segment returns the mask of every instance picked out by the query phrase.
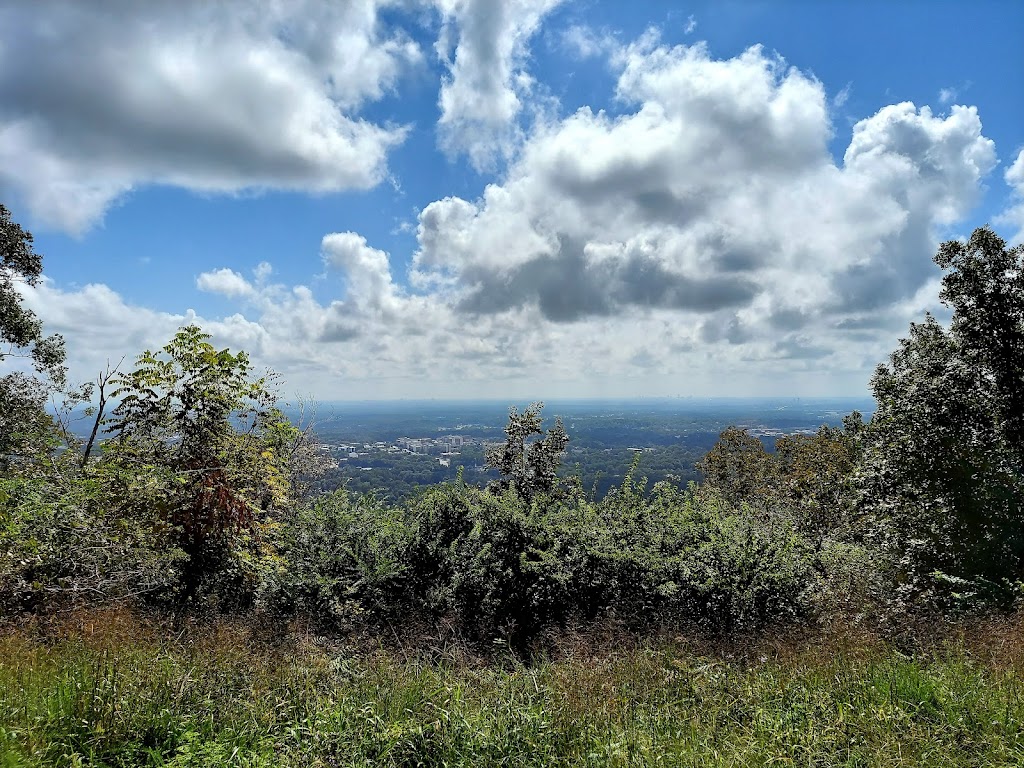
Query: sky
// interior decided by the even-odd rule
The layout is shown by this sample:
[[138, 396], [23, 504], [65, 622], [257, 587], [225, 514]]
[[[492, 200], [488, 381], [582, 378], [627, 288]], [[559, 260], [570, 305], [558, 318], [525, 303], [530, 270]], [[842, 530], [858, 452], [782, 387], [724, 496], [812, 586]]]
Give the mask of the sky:
[[182, 324], [199, 323], [217, 346], [247, 351], [256, 368], [277, 371], [282, 394], [329, 400], [685, 396], [862, 396], [874, 369], [928, 310], [943, 318], [934, 254], [939, 244], [988, 224], [1014, 245], [1024, 238], [1024, 3], [1006, 0], [620, 2], [616, 0], [181, 0], [0, 0], [0, 200], [34, 236], [46, 279], [21, 291], [48, 331], [65, 335], [73, 378], [89, 380], [105, 367], [165, 344]]

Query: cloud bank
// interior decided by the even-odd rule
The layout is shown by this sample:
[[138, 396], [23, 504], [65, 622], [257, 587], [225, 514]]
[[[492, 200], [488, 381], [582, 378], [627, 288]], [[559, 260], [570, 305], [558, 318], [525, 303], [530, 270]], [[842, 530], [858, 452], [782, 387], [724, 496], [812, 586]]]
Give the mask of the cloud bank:
[[[419, 212], [416, 248], [408, 274], [395, 273], [396, 260], [355, 231], [329, 233], [322, 240], [320, 286], [338, 298], [317, 301], [310, 286], [275, 283], [270, 265], [259, 265], [251, 278], [226, 267], [199, 274], [196, 286], [236, 303], [235, 315], [198, 319], [224, 343], [245, 349], [312, 391], [336, 397], [526, 394], [540, 383], [553, 394], [628, 394], [641, 381], [647, 393], [750, 394], [748, 373], [755, 365], [764, 393], [800, 393], [797, 378], [820, 391], [862, 391], [866, 378], [911, 320], [936, 304], [935, 248], [976, 203], [984, 180], [996, 166], [996, 151], [973, 107], [954, 106], [941, 115], [909, 102], [888, 105], [854, 124], [841, 162], [830, 153], [833, 106], [822, 83], [757, 45], [730, 59], [715, 59], [703, 44], [669, 46], [650, 33], [631, 45], [603, 49], [616, 73], [616, 114], [585, 107], [568, 116], [539, 116], [509, 155], [506, 171], [474, 200], [451, 196], [432, 201]], [[522, 105], [515, 85], [525, 42], [554, 2], [508, 2], [485, 26], [475, 3], [442, 0], [448, 42], [450, 75], [442, 87], [442, 127], [459, 152], [499, 152]], [[128, 305], [103, 285], [68, 291], [46, 282], [25, 294], [51, 329], [75, 337], [79, 363], [96, 365], [99, 350], [157, 346], [192, 315], [167, 315]], [[353, 4], [335, 20], [362, 7], [361, 38], [381, 54], [357, 86], [334, 87], [329, 104], [358, 104], [385, 89], [418, 51], [400, 36], [385, 37], [375, 24], [373, 3]], [[287, 61], [302, 71], [314, 59], [312, 38], [295, 37]], [[269, 148], [268, 163], [285, 177], [304, 165]], [[1024, 200], [1024, 152], [1004, 175]], [[371, 153], [356, 182], [371, 183], [384, 155]], [[334, 114], [382, 138], [373, 145], [383, 151], [395, 134]], [[1023, 204], [1006, 212], [1006, 220], [1024, 228]], [[203, 117], [210, 136], [230, 118]], [[473, 79], [473, 67], [487, 60], [491, 77]], [[230, 22], [236, 34], [253, 34], [244, 19]], [[82, 339], [79, 329], [96, 324], [96, 339]], [[316, 61], [356, 64], [326, 52]], [[505, 382], [501, 391], [477, 389], [495, 381]], [[79, 188], [68, 200], [92, 199]]]

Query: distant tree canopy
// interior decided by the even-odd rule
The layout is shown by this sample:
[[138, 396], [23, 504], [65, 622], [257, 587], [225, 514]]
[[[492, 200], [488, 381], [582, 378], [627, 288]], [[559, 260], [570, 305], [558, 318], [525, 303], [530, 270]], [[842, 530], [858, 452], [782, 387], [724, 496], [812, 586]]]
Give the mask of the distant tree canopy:
[[775, 453], [769, 453], [762, 442], [744, 429], [730, 427], [722, 432], [718, 441], [697, 466], [704, 476], [704, 485], [731, 505], [745, 504], [759, 509], [776, 508], [788, 510], [802, 529], [810, 533], [823, 534], [848, 524], [852, 503], [851, 479], [860, 457], [860, 437], [864, 428], [861, 413], [855, 412], [845, 418], [843, 429], [823, 425], [814, 435], [798, 434], [781, 437], [775, 442]]
[[954, 311], [948, 331], [932, 315], [915, 324], [886, 364], [879, 365], [871, 382], [878, 408], [867, 430], [867, 450], [862, 471], [866, 506], [887, 531], [884, 542], [898, 554], [911, 583], [936, 574], [965, 594], [1009, 593], [1012, 585], [1024, 576], [1024, 246], [1011, 248], [988, 227], [976, 230], [967, 242], [944, 242], [934, 260], [945, 270], [940, 298]]
[[743, 501], [766, 500], [773, 495], [779, 482], [778, 465], [758, 438], [750, 435], [747, 430], [734, 427], [729, 427], [721, 433], [718, 442], [696, 466], [702, 472], [707, 483], [716, 488], [728, 502], [737, 504]]

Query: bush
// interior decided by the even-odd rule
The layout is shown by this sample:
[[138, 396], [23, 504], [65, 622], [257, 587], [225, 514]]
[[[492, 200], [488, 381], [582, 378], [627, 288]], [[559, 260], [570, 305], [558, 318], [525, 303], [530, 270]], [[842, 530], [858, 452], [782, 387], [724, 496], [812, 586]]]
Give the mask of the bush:
[[631, 622], [652, 620], [664, 623], [697, 621], [711, 630], [729, 630], [802, 616], [809, 611], [807, 596], [814, 581], [814, 558], [810, 545], [800, 534], [790, 513], [776, 508], [763, 509], [733, 504], [712, 492], [700, 491], [695, 485], [683, 491], [667, 483], [659, 483], [648, 501], [643, 498], [642, 488], [628, 476], [622, 487], [601, 503], [604, 522], [594, 554], [600, 582], [608, 586], [607, 608]]
[[450, 617], [473, 638], [503, 637], [520, 644], [546, 628], [573, 618], [613, 617], [628, 624], [699, 622], [709, 629], [728, 631], [808, 615], [818, 581], [815, 570], [821, 563], [812, 544], [799, 532], [794, 516], [781, 509], [755, 510], [693, 487], [683, 491], [667, 483], [658, 484], [649, 498], [630, 472], [622, 486], [598, 503], [588, 502], [582, 494], [567, 492], [526, 502], [514, 490], [493, 493], [458, 484], [445, 484], [423, 494], [411, 507], [412, 536], [409, 565], [416, 597], [426, 609]]
[[410, 564], [417, 595], [426, 609], [451, 616], [472, 637], [480, 639], [500, 636], [516, 644], [569, 611], [572, 597], [556, 551], [563, 538], [538, 514], [542, 502], [527, 503], [513, 488], [493, 493], [459, 483], [442, 485], [429, 490], [414, 501], [409, 512], [413, 535]]
[[289, 522], [280, 526], [276, 534], [278, 564], [266, 593], [266, 602], [273, 611], [289, 613], [302, 612], [325, 626], [341, 626], [362, 615], [382, 616], [407, 602], [409, 532], [401, 510], [388, 506], [378, 497], [371, 494], [355, 496], [342, 489], [302, 506]]
[[127, 512], [110, 493], [105, 477], [89, 472], [57, 481], [38, 477], [0, 478], [0, 612], [12, 615], [19, 612], [43, 610], [59, 606], [147, 598], [170, 589], [182, 552], [161, 547], [160, 538], [151, 521]]

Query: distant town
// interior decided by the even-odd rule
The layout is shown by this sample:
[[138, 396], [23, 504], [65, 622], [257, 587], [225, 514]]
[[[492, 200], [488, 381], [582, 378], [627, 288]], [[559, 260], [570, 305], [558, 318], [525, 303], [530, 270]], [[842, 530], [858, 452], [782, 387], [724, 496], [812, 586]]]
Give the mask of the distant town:
[[[391, 442], [381, 441], [357, 443], [340, 442], [336, 443], [326, 442], [321, 445], [321, 451], [336, 460], [338, 466], [348, 462], [358, 463], [358, 459], [377, 454], [412, 454], [437, 457], [438, 465], [450, 467], [452, 457], [460, 456], [465, 448], [472, 446], [479, 447], [485, 453], [502, 443], [458, 434], [448, 434], [441, 437], [400, 437]], [[786, 434], [814, 434], [815, 429], [805, 428], [787, 431], [780, 429], [758, 427], [749, 429], [752, 435], [760, 437], [780, 437]], [[625, 450], [635, 453], [653, 453], [657, 448], [652, 446], [630, 446]], [[569, 455], [583, 453], [581, 448], [569, 448]], [[472, 467], [482, 472], [484, 467]], [[360, 467], [368, 471], [374, 467]], [[606, 448], [607, 453], [613, 449]]]
[[[813, 434], [821, 424], [836, 424], [853, 409], [870, 410], [871, 402], [836, 399], [734, 399], [719, 401], [675, 400], [598, 403], [584, 401], [551, 403], [545, 408], [543, 429], [551, 428], [556, 417], [562, 417], [570, 439], [559, 474], [578, 476], [586, 491], [600, 497], [619, 483], [639, 455], [639, 471], [651, 486], [661, 480], [683, 483], [701, 479], [695, 465], [716, 441], [721, 430], [730, 425], [742, 426], [772, 449], [777, 438], [796, 433]], [[503, 402], [421, 403], [330, 404], [316, 430], [323, 454], [330, 459], [326, 474], [316, 481], [316, 489], [325, 491], [344, 486], [355, 492], [379, 491], [394, 501], [408, 497], [422, 487], [458, 478], [461, 469], [465, 480], [478, 485], [498, 477], [485, 466], [488, 451], [503, 444], [509, 409]]]
[[[411, 454], [436, 456], [440, 466], [450, 467], [452, 457], [461, 455], [463, 449], [470, 446], [480, 446], [485, 452], [492, 447], [501, 444], [458, 434], [448, 434], [438, 438], [422, 437], [399, 437], [390, 443], [383, 441], [356, 443], [325, 443], [320, 447], [323, 452], [336, 460], [339, 467], [346, 462], [357, 462], [361, 458], [375, 454]], [[374, 467], [359, 467], [368, 471]]]

